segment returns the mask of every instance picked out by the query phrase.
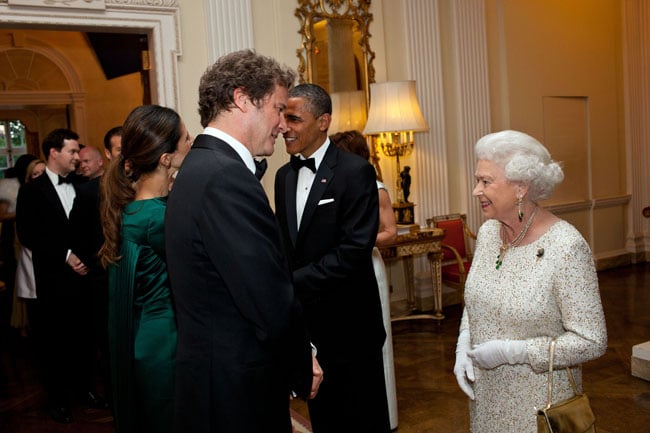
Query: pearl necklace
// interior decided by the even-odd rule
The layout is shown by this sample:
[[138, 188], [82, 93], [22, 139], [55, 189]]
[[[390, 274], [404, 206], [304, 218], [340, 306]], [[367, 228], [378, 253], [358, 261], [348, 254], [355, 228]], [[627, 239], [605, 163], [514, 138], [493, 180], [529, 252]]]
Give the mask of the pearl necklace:
[[505, 243], [505, 227], [501, 224], [501, 232], [502, 244], [500, 247], [500, 251], [497, 257], [496, 264], [496, 270], [499, 270], [503, 262], [503, 259], [507, 250], [512, 247], [516, 247], [522, 242], [526, 235], [538, 210], [537, 205], [531, 215], [522, 229], [513, 241], [509, 243]]

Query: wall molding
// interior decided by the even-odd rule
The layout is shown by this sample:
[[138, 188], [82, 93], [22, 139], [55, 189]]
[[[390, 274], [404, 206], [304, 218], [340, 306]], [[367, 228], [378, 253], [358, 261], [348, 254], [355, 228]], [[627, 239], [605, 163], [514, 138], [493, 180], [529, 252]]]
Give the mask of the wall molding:
[[642, 209], [650, 204], [650, 186], [647, 181], [647, 174], [650, 170], [650, 149], [647, 145], [650, 140], [650, 125], [647, 120], [650, 113], [650, 84], [647, 79], [650, 72], [650, 57], [647, 47], [647, 42], [650, 37], [650, 9], [647, 0], [622, 0], [622, 18], [624, 81], [624, 101], [626, 149], [627, 187], [632, 193], [627, 220], [628, 230], [626, 244], [628, 248], [638, 252], [645, 251], [645, 257], [650, 256], [650, 244], [647, 240], [640, 245], [637, 240], [641, 238], [646, 239], [650, 236], [650, 219], [642, 217]]
[[253, 21], [251, 5], [251, 0], [225, 0], [215, 1], [205, 0], [204, 5], [206, 12], [205, 23], [207, 36], [208, 64], [212, 64], [220, 57], [230, 52], [243, 49], [254, 48], [253, 25]]
[[105, 0], [106, 5], [126, 5], [143, 6], [166, 7], [177, 7], [178, 5], [177, 0]]
[[[177, 7], [178, 5], [177, 0], [103, 0], [106, 6], [112, 5], [119, 6], [138, 6], [161, 7]], [[8, 0], [0, 0], [0, 4], [8, 4]], [[63, 9], [70, 9], [70, 7], [64, 6], [59, 6]]]
[[630, 204], [632, 197], [630, 194], [611, 197], [580, 201], [549, 205], [550, 206], [543, 206], [544, 208], [557, 215], [576, 212], [615, 207], [626, 206]]
[[180, 12], [176, 0], [129, 0], [107, 0], [106, 10], [92, 12], [63, 8], [43, 8], [12, 6], [8, 5], [6, 0], [0, 0], [0, 24], [4, 27], [13, 27], [56, 30], [97, 31], [113, 30], [117, 29], [132, 33], [145, 33], [149, 36], [150, 57], [153, 65], [151, 73], [152, 98], [158, 104], [178, 110], [180, 105], [178, 67], [178, 58], [181, 54]]
[[[415, 197], [415, 221], [423, 225], [428, 217], [446, 212], [449, 205], [448, 193], [447, 156], [445, 142], [445, 127], [446, 121], [444, 103], [440, 17], [440, 5], [438, 0], [407, 0], [404, 31], [406, 32], [407, 56], [407, 79], [416, 80], [416, 91], [422, 111], [429, 128], [429, 133], [415, 133], [415, 150], [409, 161], [416, 166], [413, 192]], [[396, 177], [394, 172], [389, 178], [395, 183]], [[411, 165], [405, 160], [402, 165]]]

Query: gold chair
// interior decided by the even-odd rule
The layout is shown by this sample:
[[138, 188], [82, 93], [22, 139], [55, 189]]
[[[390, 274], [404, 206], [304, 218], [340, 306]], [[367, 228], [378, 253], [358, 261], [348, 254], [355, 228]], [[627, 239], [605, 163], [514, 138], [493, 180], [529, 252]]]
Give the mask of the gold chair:
[[467, 226], [465, 214], [454, 213], [456, 214], [443, 215], [435, 216], [426, 220], [428, 228], [441, 228], [445, 230], [445, 236], [442, 241], [442, 249], [443, 255], [441, 276], [442, 282], [462, 292], [464, 289], [466, 279], [472, 263], [473, 253], [470, 247], [469, 238], [476, 240], [476, 235], [470, 231]]

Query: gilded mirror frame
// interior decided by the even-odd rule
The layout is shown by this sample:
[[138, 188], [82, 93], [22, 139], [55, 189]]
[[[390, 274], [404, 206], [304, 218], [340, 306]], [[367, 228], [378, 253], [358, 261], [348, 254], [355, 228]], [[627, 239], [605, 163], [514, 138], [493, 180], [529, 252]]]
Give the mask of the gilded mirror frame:
[[302, 37], [302, 46], [296, 51], [299, 62], [298, 71], [300, 83], [308, 82], [314, 83], [314, 67], [312, 58], [314, 53], [316, 40], [314, 36], [313, 26], [315, 22], [324, 19], [333, 19], [352, 20], [356, 22], [360, 36], [358, 43], [363, 57], [363, 88], [366, 98], [366, 109], [369, 103], [369, 84], [375, 82], [375, 70], [373, 64], [375, 53], [371, 49], [369, 43], [369, 25], [374, 16], [369, 12], [371, 0], [299, 0], [299, 5], [294, 14], [301, 21], [300, 33]]

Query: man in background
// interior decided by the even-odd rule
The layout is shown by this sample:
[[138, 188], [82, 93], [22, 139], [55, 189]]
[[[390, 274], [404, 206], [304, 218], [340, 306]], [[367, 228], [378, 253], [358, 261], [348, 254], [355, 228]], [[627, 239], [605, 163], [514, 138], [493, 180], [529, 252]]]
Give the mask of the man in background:
[[286, 115], [286, 130], [283, 134], [287, 150], [292, 160], [277, 171], [275, 182], [275, 206], [289, 258], [295, 289], [304, 311], [310, 336], [318, 351], [318, 358], [326, 374], [317, 397], [307, 402], [314, 433], [337, 433], [342, 431], [376, 433], [390, 432], [383, 366], [382, 348], [386, 334], [384, 329], [378, 289], [371, 257], [378, 230], [379, 210], [375, 171], [368, 161], [331, 144], [327, 133], [331, 120], [332, 106], [330, 97], [325, 90], [315, 84], [301, 84], [290, 90]]
[[17, 201], [16, 221], [17, 231], [21, 244], [32, 251], [37, 297], [35, 305], [36, 314], [30, 320], [37, 347], [37, 355], [43, 383], [49, 399], [49, 413], [54, 420], [65, 423], [73, 421], [70, 406], [75, 398], [80, 398], [89, 406], [103, 406], [104, 402], [95, 392], [92, 370], [93, 360], [89, 293], [81, 286], [81, 276], [88, 274], [88, 268], [73, 249], [74, 228], [69, 218], [76, 195], [76, 187], [70, 182], [79, 160], [79, 149], [78, 134], [67, 129], [56, 129], [46, 136], [42, 144], [42, 151], [46, 158], [45, 173], [20, 189]]
[[80, 163], [79, 161], [80, 174], [90, 180], [100, 177], [104, 171], [104, 162], [100, 151], [96, 147], [90, 146], [85, 146], [79, 151]]
[[100, 376], [105, 394], [111, 402], [111, 390], [107, 327], [108, 323], [108, 277], [106, 271], [99, 261], [98, 252], [104, 242], [99, 209], [101, 179], [104, 172], [104, 162], [100, 150], [92, 146], [84, 146], [79, 153], [80, 159], [79, 170], [86, 182], [77, 184], [77, 193], [70, 215], [70, 222], [74, 228], [72, 243], [72, 248], [78, 255], [81, 261], [87, 265], [88, 270], [87, 274], [81, 277], [80, 283], [90, 300], [88, 307], [91, 311], [92, 324], [91, 322], [92, 333], [89, 333], [90, 342], [95, 354], [92, 373]]
[[121, 146], [122, 130], [122, 126], [117, 126], [112, 128], [105, 134], [104, 139], [105, 154], [108, 161], [115, 158], [121, 154]]

